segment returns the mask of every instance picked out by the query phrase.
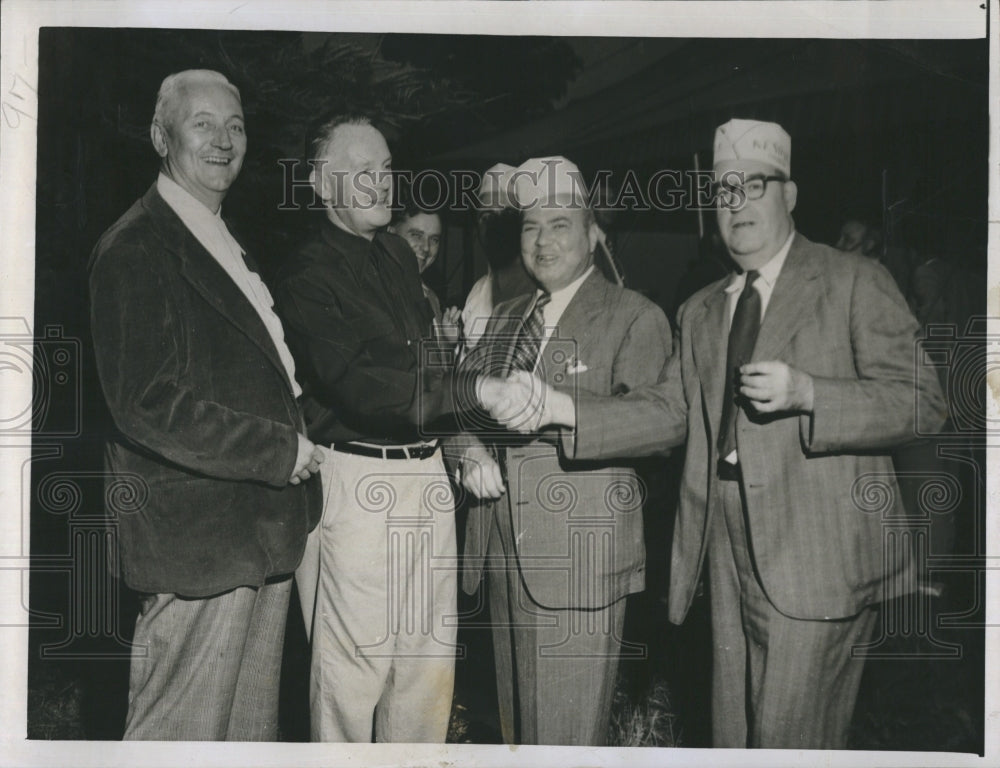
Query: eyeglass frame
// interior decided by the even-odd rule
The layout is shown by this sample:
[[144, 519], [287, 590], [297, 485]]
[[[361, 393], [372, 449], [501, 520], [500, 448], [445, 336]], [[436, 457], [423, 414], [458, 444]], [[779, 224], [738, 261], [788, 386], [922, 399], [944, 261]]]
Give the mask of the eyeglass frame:
[[[790, 180], [783, 175], [752, 174], [743, 178], [740, 184], [729, 184], [719, 181], [713, 183], [711, 189], [713, 198], [717, 205], [732, 210], [742, 208], [746, 202], [757, 200], [762, 198], [766, 192], [768, 182], [774, 181], [786, 183]], [[748, 184], [761, 181], [760, 192], [755, 195], [751, 195], [748, 190]], [[739, 202], [723, 202], [723, 195], [728, 195], [731, 200], [735, 199]], [[730, 172], [725, 173], [726, 177], [733, 173], [742, 176], [741, 172]]]

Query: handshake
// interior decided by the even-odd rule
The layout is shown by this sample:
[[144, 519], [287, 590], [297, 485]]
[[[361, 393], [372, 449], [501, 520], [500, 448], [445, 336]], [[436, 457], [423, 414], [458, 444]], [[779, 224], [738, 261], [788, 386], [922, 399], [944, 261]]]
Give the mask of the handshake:
[[[524, 371], [515, 371], [505, 379], [481, 375], [476, 381], [476, 396], [482, 406], [494, 420], [509, 430], [522, 433], [533, 433], [549, 425], [575, 427], [575, 411], [573, 399], [569, 395], [557, 391], [536, 377]], [[474, 496], [481, 499], [498, 499], [505, 493], [506, 483], [495, 455], [485, 446], [477, 440], [465, 447], [455, 474], [456, 481]]]
[[575, 411], [571, 396], [557, 391], [528, 372], [516, 370], [505, 379], [483, 376], [477, 380], [476, 395], [480, 403], [493, 419], [511, 431], [530, 433], [539, 431], [542, 427], [553, 424], [570, 427], [575, 426]]

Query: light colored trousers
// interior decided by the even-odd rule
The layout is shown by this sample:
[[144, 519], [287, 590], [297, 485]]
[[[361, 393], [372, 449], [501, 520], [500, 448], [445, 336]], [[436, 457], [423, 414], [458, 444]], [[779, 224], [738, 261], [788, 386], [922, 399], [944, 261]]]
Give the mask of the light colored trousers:
[[243, 587], [206, 599], [185, 599], [172, 594], [149, 594], [141, 597], [141, 611], [136, 624], [130, 671], [129, 703], [124, 740], [186, 740], [272, 741], [277, 739], [279, 679], [285, 627], [292, 582], [290, 576], [259, 588]]
[[310, 537], [304, 559], [296, 575], [305, 621], [312, 643], [310, 686], [311, 740], [329, 742], [445, 742], [452, 703], [457, 627], [457, 559], [453, 492], [439, 451], [425, 459], [381, 459], [326, 450], [321, 470], [325, 500], [322, 520]]

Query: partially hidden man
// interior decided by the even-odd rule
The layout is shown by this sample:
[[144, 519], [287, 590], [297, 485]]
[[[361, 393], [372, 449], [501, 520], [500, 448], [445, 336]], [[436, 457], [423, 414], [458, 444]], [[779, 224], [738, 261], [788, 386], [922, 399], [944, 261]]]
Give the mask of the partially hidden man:
[[320, 518], [320, 485], [314, 478], [323, 456], [305, 436], [294, 366], [269, 294], [248, 255], [220, 217], [222, 200], [239, 174], [247, 143], [239, 91], [216, 71], [190, 70], [167, 76], [159, 90], [151, 130], [152, 143], [162, 161], [157, 181], [101, 238], [89, 263], [92, 330], [99, 377], [116, 430], [105, 448], [109, 483], [131, 484], [138, 508], [118, 512], [119, 555], [126, 584], [140, 593], [141, 609], [135, 628], [125, 738], [159, 740], [273, 740], [277, 739], [278, 681], [293, 571], [299, 565], [307, 535]]
[[[717, 128], [713, 162], [719, 186], [717, 214], [720, 234], [739, 270], [695, 293], [679, 310], [679, 348], [661, 385], [617, 398], [571, 397], [548, 391], [540, 421], [565, 425], [562, 444], [569, 460], [645, 455], [686, 442], [686, 455], [674, 534], [669, 601], [670, 620], [679, 624], [688, 613], [705, 559], [708, 563], [714, 652], [712, 703], [713, 745], [721, 748], [844, 748], [864, 664], [863, 647], [872, 640], [880, 601], [916, 587], [912, 552], [884, 545], [886, 516], [904, 515], [889, 450], [914, 438], [917, 410], [922, 425], [939, 428], [946, 412], [936, 376], [914, 365], [918, 326], [887, 270], [872, 260], [812, 243], [795, 230], [792, 215], [799, 191], [791, 178], [791, 138], [778, 124], [735, 119]], [[493, 399], [494, 416], [525, 429], [537, 426], [524, 416], [531, 391], [524, 380], [509, 382], [506, 395]], [[889, 487], [890, 510], [867, 509], [865, 482]]]
[[[502, 736], [508, 744], [605, 745], [619, 662], [627, 595], [645, 588], [642, 504], [645, 492], [628, 461], [579, 462], [560, 455], [556, 429], [512, 441], [501, 435], [463, 435], [451, 440], [463, 485], [470, 493], [492, 502], [470, 507], [465, 542], [463, 588], [473, 594], [484, 580], [492, 626]], [[497, 306], [481, 341], [463, 362], [502, 378], [514, 370], [533, 372], [548, 384], [597, 395], [621, 394], [657, 382], [671, 353], [670, 327], [662, 310], [639, 294], [609, 282], [594, 263], [599, 233], [576, 166], [561, 156], [528, 160], [511, 175], [521, 218], [521, 257], [536, 290]]]

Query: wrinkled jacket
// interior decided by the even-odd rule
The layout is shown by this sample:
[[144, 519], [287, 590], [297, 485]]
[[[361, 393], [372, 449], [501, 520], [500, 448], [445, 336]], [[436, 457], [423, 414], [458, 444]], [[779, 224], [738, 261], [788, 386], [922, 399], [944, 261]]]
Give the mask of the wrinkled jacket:
[[[751, 417], [741, 408], [736, 421], [736, 444], [743, 477], [748, 534], [761, 584], [774, 608], [788, 616], [801, 619], [844, 618], [885, 598], [913, 588], [915, 563], [900, 524], [906, 520], [889, 450], [916, 437], [917, 430], [938, 431], [947, 413], [934, 368], [919, 363], [918, 326], [888, 272], [873, 260], [818, 245], [796, 234], [766, 310], [751, 361], [780, 360], [812, 376], [814, 383], [814, 412]], [[723, 406], [728, 327], [725, 287], [729, 278], [713, 283], [692, 296], [679, 310], [679, 353], [672, 358], [662, 384], [615, 399], [579, 398], [576, 432], [563, 434], [567, 452], [577, 458], [649, 455], [688, 442], [674, 534], [670, 589], [670, 619], [680, 624], [691, 605], [706, 552], [712, 514], [720, 514], [716, 485], [717, 441]]]
[[127, 584], [137, 591], [209, 596], [243, 585], [258, 586], [270, 577], [292, 572], [301, 560], [306, 534], [318, 523], [321, 492], [317, 478], [296, 486], [287, 483], [297, 456], [297, 433], [303, 431], [301, 415], [277, 351], [256, 311], [233, 281], [159, 195], [154, 185], [99, 241], [90, 260], [91, 320], [99, 377], [116, 430], [106, 444], [107, 504], [110, 523], [118, 532], [120, 566]]

